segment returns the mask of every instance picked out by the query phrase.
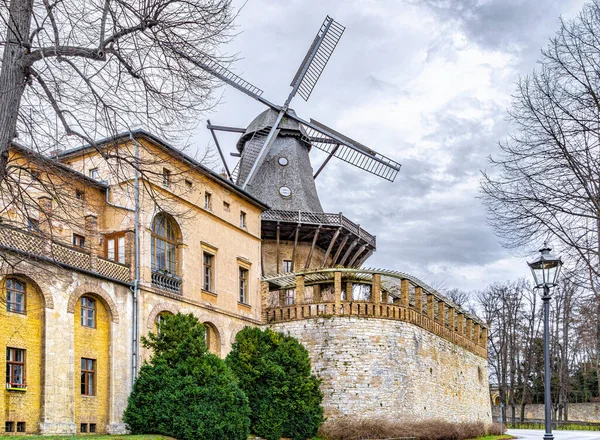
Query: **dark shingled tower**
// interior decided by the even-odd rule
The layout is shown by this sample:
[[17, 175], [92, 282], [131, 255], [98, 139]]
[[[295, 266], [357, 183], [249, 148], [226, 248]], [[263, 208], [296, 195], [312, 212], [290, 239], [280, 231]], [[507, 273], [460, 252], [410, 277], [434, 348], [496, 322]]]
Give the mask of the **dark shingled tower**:
[[[297, 121], [284, 117], [279, 125], [280, 132], [264, 160], [246, 189], [253, 195], [268, 205], [273, 209], [290, 211], [323, 212], [316, 188], [309, 156], [311, 145], [309, 139]], [[265, 141], [267, 135], [277, 117], [277, 112], [269, 108], [252, 121], [238, 142], [237, 149], [241, 154], [241, 158], [236, 182], [239, 186], [245, 181], [252, 166]]]

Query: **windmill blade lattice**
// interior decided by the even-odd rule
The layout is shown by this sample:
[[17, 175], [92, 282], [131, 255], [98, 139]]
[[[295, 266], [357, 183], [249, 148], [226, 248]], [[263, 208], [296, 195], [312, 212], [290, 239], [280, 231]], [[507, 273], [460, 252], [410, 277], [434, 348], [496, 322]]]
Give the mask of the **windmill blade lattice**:
[[339, 133], [323, 124], [311, 119], [310, 123], [301, 120], [302, 125], [313, 146], [327, 153], [332, 156], [389, 181], [394, 181], [401, 167], [401, 164]]
[[307, 102], [318, 80], [337, 45], [346, 27], [334, 21], [331, 17], [327, 16], [309, 49], [290, 85]]
[[261, 97], [263, 91], [237, 75], [208, 56], [189, 45], [185, 45], [185, 50], [178, 48], [172, 45], [168, 45], [168, 48], [193, 64], [216, 77], [235, 88], [265, 104], [269, 105], [273, 107], [278, 107]]

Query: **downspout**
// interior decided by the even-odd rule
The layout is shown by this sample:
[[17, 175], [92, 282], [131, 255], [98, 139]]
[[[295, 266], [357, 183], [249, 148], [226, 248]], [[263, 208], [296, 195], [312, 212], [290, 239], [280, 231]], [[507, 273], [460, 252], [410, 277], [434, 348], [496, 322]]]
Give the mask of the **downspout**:
[[140, 277], [140, 251], [139, 240], [140, 236], [139, 219], [139, 144], [134, 138], [132, 133], [130, 132], [129, 136], [131, 140], [135, 145], [135, 178], [134, 182], [135, 190], [135, 196], [134, 200], [135, 206], [134, 213], [135, 211], [135, 275], [134, 284], [132, 290], [133, 296], [132, 341], [132, 387], [135, 382], [137, 374], [138, 365], [137, 361], [138, 353], [138, 289]]

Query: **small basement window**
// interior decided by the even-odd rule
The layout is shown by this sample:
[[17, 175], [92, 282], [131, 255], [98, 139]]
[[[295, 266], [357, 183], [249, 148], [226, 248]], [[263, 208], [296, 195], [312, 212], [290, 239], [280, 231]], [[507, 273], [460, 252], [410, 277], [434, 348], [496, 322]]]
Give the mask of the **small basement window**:
[[22, 421], [21, 422], [17, 422], [16, 427], [16, 432], [22, 433], [26, 432], [26, 423]]
[[6, 421], [5, 424], [5, 432], [14, 432], [14, 422], [12, 421]]

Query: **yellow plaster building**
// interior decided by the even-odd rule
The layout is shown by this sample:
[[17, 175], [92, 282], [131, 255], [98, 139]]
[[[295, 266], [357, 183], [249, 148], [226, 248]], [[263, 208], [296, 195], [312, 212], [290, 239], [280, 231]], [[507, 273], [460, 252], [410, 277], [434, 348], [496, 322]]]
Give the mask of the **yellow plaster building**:
[[[6, 433], [124, 433], [121, 417], [130, 391], [134, 372], [149, 354], [139, 351], [139, 337], [154, 329], [162, 314], [180, 311], [196, 315], [207, 327], [207, 342], [211, 351], [223, 357], [229, 351], [236, 333], [247, 325], [260, 324], [260, 216], [267, 206], [200, 164], [147, 133], [141, 132], [109, 140], [94, 147], [76, 149], [53, 159], [40, 157], [17, 145], [11, 151], [11, 169], [29, 169], [27, 175], [18, 175], [18, 181], [25, 186], [30, 202], [19, 200], [20, 205], [6, 201], [0, 228], [0, 248], [3, 260], [1, 286], [6, 307], [0, 307], [0, 346], [7, 348], [7, 387], [1, 391], [0, 416]], [[135, 160], [144, 171], [139, 174], [139, 233], [140, 275], [135, 285], [135, 166], [122, 166], [110, 158], [116, 153]]]

